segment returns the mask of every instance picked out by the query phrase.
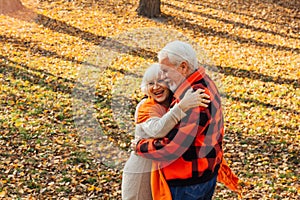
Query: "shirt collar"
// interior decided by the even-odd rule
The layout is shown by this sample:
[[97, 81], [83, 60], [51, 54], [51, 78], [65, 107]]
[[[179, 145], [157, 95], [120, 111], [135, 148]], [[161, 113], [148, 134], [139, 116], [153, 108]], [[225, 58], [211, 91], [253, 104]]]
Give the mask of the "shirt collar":
[[187, 89], [191, 87], [193, 83], [200, 79], [202, 79], [205, 75], [205, 71], [204, 67], [199, 67], [198, 69], [194, 71], [191, 75], [186, 78], [183, 83], [181, 83], [179, 87], [178, 87], [174, 93], [174, 97], [177, 99], [180, 99], [180, 97]]

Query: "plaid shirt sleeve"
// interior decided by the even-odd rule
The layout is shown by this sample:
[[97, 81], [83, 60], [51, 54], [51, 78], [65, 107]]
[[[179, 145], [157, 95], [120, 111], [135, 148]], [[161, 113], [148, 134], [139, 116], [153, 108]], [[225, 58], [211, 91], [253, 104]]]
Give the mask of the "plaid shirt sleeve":
[[175, 126], [174, 128], [166, 137], [157, 139], [152, 138], [148, 139], [141, 139], [136, 146], [136, 150], [137, 154], [143, 157], [158, 161], [170, 161], [175, 160], [181, 156], [190, 146], [194, 140], [198, 132], [199, 128], [204, 130], [208, 123], [202, 124], [198, 122], [201, 120], [201, 116], [206, 116], [205, 109], [203, 112], [203, 108], [197, 107], [196, 108], [189, 110], [186, 117], [182, 119], [180, 123]]

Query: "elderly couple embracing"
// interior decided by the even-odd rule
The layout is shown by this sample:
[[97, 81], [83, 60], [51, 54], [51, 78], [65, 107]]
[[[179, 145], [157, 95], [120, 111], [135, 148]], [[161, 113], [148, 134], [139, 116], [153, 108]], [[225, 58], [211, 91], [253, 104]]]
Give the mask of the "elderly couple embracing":
[[231, 190], [238, 192], [238, 179], [230, 169], [223, 158], [223, 146], [224, 126], [220, 95], [216, 86], [207, 74], [202, 66], [198, 66], [198, 62], [196, 52], [190, 44], [179, 41], [174, 41], [167, 44], [158, 54], [159, 63], [152, 64], [144, 74], [141, 87], [146, 96], [136, 107], [135, 119], [136, 125], [135, 132], [134, 149], [124, 167], [122, 179], [122, 200], [129, 200], [205, 200], [212, 199], [217, 181], [224, 183]]

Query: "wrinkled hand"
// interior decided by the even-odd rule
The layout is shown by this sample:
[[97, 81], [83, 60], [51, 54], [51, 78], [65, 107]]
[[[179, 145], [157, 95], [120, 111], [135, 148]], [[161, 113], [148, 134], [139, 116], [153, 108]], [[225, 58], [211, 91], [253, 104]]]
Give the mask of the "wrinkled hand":
[[179, 103], [179, 107], [185, 112], [191, 108], [198, 107], [198, 106], [207, 107], [210, 102], [210, 96], [203, 92], [206, 90], [201, 89], [197, 89], [195, 92], [191, 87], [185, 94], [183, 98]]

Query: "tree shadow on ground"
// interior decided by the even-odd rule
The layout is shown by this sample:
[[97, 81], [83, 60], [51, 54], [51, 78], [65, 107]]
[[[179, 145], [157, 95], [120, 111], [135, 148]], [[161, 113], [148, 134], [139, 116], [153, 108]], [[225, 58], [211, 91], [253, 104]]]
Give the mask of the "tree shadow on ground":
[[24, 7], [20, 12], [8, 13], [7, 15], [14, 18], [25, 21], [34, 22], [56, 32], [61, 33], [80, 38], [88, 42], [92, 43], [108, 50], [122, 54], [127, 54], [140, 57], [147, 59], [156, 59], [156, 53], [139, 47], [135, 47], [129, 46], [120, 42], [109, 37], [94, 34], [71, 25], [66, 22], [56, 19], [51, 18], [42, 14], [37, 13], [29, 8]]
[[283, 0], [263, 0], [262, 2], [277, 4], [277, 5], [293, 10], [295, 10], [299, 12], [300, 10], [300, 1], [298, 0], [287, 0], [289, 1]]
[[256, 72], [253, 70], [235, 69], [237, 68], [228, 67], [216, 66], [220, 69], [220, 73], [222, 73], [225, 75], [229, 75], [242, 78], [249, 78], [255, 80], [259, 80], [265, 82], [272, 82], [276, 84], [286, 84], [291, 85], [295, 88], [299, 88], [300, 84], [300, 80], [298, 79], [291, 79], [278, 77], [274, 77], [266, 75]]
[[[297, 0], [288, 1], [282, 0], [267, 0], [259, 1], [251, 0], [241, 1], [240, 3], [235, 1], [229, 0], [225, 2], [216, 1], [215, 4], [212, 4], [211, 1], [205, 1], [202, 0], [198, 1], [194, 1], [188, 2], [194, 5], [221, 11], [229, 12], [237, 15], [249, 17], [253, 19], [262, 21], [276, 25], [279, 25], [285, 27], [289, 27], [293, 33], [297, 34], [300, 30], [300, 26], [292, 26], [291, 23], [292, 21], [300, 19], [299, 15], [300, 9], [299, 1]], [[274, 11], [266, 15], [262, 15], [257, 12], [261, 9], [255, 9], [259, 3], [273, 3], [284, 7], [292, 10], [295, 14], [292, 16], [287, 15], [286, 12], [280, 12], [278, 9], [270, 8]], [[185, 2], [187, 1], [181, 0], [176, 0], [181, 2]]]
[[53, 19], [44, 15], [40, 14], [37, 15], [36, 23], [37, 23], [44, 26], [45, 27], [57, 32], [66, 34], [80, 38], [88, 42], [90, 42], [101, 47], [109, 50], [114, 52], [127, 54], [140, 57], [147, 59], [152, 59], [156, 57], [156, 53], [137, 47], [131, 47], [111, 38], [105, 36], [101, 36], [94, 34], [90, 32], [84, 31], [79, 28], [73, 26], [68, 24], [65, 22], [55, 19]]
[[[4, 56], [0, 55], [0, 71], [3, 75], [8, 76], [8, 74], [12, 75], [15, 79], [20, 79], [24, 81], [28, 81], [34, 84], [37, 84], [50, 90], [56, 92], [61, 92], [69, 94], [72, 92], [72, 87], [71, 85], [75, 83], [73, 80], [68, 79], [60, 77], [57, 77], [50, 73], [42, 70], [32, 70], [39, 73], [34, 73], [30, 72], [31, 68], [26, 65], [27, 64], [19, 63], [15, 62]], [[49, 81], [46, 81], [48, 77], [51, 77], [52, 81], [48, 82]], [[62, 83], [59, 83], [58, 80], [62, 80]]]
[[188, 9], [184, 9], [166, 2], [162, 4], [177, 10], [182, 11], [189, 13], [192, 13], [199, 16], [211, 19], [213, 19], [219, 22], [223, 22], [224, 23], [233, 25], [235, 27], [243, 28], [248, 29], [253, 31], [262, 32], [274, 35], [275, 36], [277, 35], [282, 37], [295, 39], [299, 39], [299, 37], [296, 37], [278, 32], [270, 30], [263, 28], [257, 27], [243, 23], [225, 19], [220, 17], [214, 16], [210, 14], [194, 11]]
[[14, 47], [17, 49], [21, 50], [21, 51], [25, 49], [30, 51], [31, 52], [36, 55], [47, 57], [50, 57], [60, 59], [65, 61], [69, 61], [79, 65], [83, 64], [87, 64], [96, 67], [96, 65], [89, 63], [77, 60], [77, 59], [64, 56], [52, 51], [47, 50], [40, 47], [39, 46], [39, 45], [31, 41], [27, 41], [21, 38], [10, 36], [9, 37], [5, 35], [0, 35], [0, 42], [14, 44]]
[[[229, 95], [226, 96], [226, 97], [238, 102], [251, 103], [255, 104], [256, 105], [262, 106], [266, 108], [270, 108], [274, 110], [279, 110], [284, 113], [288, 113], [286, 114], [292, 113], [296, 115], [299, 115], [300, 113], [299, 111], [289, 108], [280, 106], [277, 106], [270, 103], [266, 103], [255, 99], [248, 98], [236, 97]], [[296, 131], [296, 129], [293, 129], [293, 131]]]
[[[273, 167], [286, 161], [281, 160], [283, 154], [289, 155], [287, 158], [290, 164], [289, 169], [296, 173], [299, 169], [296, 167], [299, 163], [299, 157], [297, 156], [297, 152], [296, 147], [299, 144], [295, 144], [292, 140], [288, 141], [284, 139], [280, 138], [280, 136], [265, 134], [253, 134], [246, 132], [242, 132], [230, 130], [227, 130], [225, 134], [225, 152], [227, 152], [233, 148], [236, 152], [242, 152], [246, 153], [245, 158], [249, 157], [246, 155], [253, 154], [256, 158], [252, 161], [259, 162], [258, 159], [260, 156], [268, 157], [270, 162], [268, 164], [270, 168], [275, 168]], [[233, 158], [228, 159], [234, 162], [234, 161], [238, 161], [245, 166], [252, 168], [256, 168], [257, 166], [248, 165], [249, 159], [242, 159], [238, 157]], [[226, 141], [226, 138], [235, 138], [235, 141]], [[227, 149], [226, 144], [228, 143], [232, 143], [235, 145], [230, 145]], [[290, 127], [289, 131], [295, 131], [296, 129]], [[290, 146], [294, 146], [294, 150], [289, 150]], [[256, 171], [255, 169], [250, 171]], [[270, 171], [266, 173], [271, 173]], [[245, 177], [244, 175], [240, 177]]]
[[258, 41], [254, 39], [250, 38], [246, 38], [239, 36], [228, 33], [230, 32], [224, 31], [217, 31], [212, 28], [205, 27], [195, 23], [192, 23], [188, 21], [190, 19], [186, 18], [180, 18], [175, 16], [166, 23], [171, 23], [174, 27], [178, 27], [184, 29], [188, 29], [192, 31], [197, 35], [202, 34], [206, 36], [212, 36], [226, 39], [234, 41], [238, 43], [244, 44], [248, 44], [253, 45], [259, 47], [270, 48], [275, 50], [284, 51], [288, 51], [296, 53], [300, 53], [300, 49], [298, 48], [289, 47], [287, 46], [274, 44]]

